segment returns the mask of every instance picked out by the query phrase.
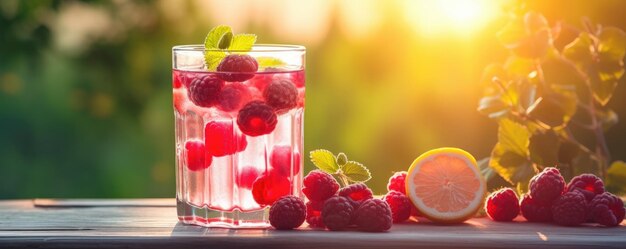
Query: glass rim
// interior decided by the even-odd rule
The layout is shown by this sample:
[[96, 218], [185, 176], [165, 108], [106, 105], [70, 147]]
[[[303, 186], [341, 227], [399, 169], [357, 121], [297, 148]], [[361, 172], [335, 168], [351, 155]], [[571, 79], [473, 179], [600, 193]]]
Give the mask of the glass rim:
[[172, 48], [172, 51], [176, 52], [179, 51], [212, 51], [235, 52], [291, 52], [306, 51], [305, 47], [301, 45], [279, 44], [257, 44], [253, 45], [253, 50], [239, 50], [217, 49], [206, 49], [203, 44], [190, 44], [188, 45], [177, 45]]

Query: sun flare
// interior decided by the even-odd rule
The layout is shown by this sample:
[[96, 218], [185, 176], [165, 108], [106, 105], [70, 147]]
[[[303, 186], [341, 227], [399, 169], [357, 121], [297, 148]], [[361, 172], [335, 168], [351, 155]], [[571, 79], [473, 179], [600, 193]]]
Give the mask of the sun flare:
[[470, 34], [478, 30], [488, 23], [490, 20], [494, 19], [499, 12], [499, 6], [496, 1], [482, 0], [440, 0], [438, 1], [406, 1], [404, 10], [407, 20], [414, 29], [420, 34], [427, 36], [438, 34], [458, 34], [465, 35]]

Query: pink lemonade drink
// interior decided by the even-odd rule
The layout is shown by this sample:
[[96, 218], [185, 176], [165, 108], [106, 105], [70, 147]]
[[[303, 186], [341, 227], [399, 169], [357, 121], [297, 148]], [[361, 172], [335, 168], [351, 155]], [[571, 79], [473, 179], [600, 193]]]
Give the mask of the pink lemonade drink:
[[[270, 205], [281, 196], [290, 195], [302, 196], [301, 189], [303, 162], [303, 127], [305, 88], [304, 65], [305, 49], [301, 46], [273, 45], [256, 45], [249, 51], [209, 51], [199, 44], [173, 47], [173, 103], [175, 118], [176, 168], [176, 191], [178, 219], [183, 223], [212, 227], [245, 228], [260, 228], [269, 227], [268, 212]], [[217, 68], [208, 68], [205, 62], [205, 53], [225, 53]]]

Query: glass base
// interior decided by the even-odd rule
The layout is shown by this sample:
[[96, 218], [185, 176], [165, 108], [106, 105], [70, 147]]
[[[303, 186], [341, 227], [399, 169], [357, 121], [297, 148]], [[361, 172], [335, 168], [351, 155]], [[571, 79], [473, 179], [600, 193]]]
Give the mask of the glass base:
[[269, 220], [269, 207], [268, 207], [253, 211], [239, 211], [241, 210], [228, 211], [214, 210], [207, 207], [200, 207], [192, 205], [188, 203], [177, 200], [177, 210], [178, 218], [183, 224], [196, 225], [206, 227], [233, 228], [266, 228], [270, 227]]

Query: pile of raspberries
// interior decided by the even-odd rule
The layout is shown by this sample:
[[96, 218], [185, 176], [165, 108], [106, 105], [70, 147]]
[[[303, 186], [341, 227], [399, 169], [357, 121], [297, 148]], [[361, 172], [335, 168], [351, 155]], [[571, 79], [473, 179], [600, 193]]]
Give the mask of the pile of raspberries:
[[389, 191], [382, 199], [373, 198], [373, 192], [363, 183], [355, 183], [342, 188], [332, 175], [319, 170], [313, 170], [304, 178], [302, 191], [309, 201], [305, 204], [301, 199], [294, 196], [285, 196], [277, 200], [270, 209], [270, 224], [280, 230], [297, 228], [306, 220], [310, 227], [317, 228], [323, 228], [333, 231], [351, 229], [372, 232], [381, 232], [389, 230], [393, 223], [402, 222], [408, 219], [412, 214], [416, 212], [408, 197], [404, 193], [404, 180], [407, 172], [399, 172], [390, 178], [388, 187]]
[[511, 221], [521, 213], [529, 222], [552, 222], [565, 226], [575, 226], [585, 223], [592, 222], [609, 227], [619, 225], [625, 217], [625, 210], [623, 201], [617, 196], [605, 191], [604, 184], [600, 178], [592, 174], [582, 174], [573, 178], [567, 185], [557, 168], [548, 167], [531, 179], [529, 183], [529, 192], [519, 201], [515, 191], [509, 188], [503, 188], [490, 194], [485, 204], [485, 210], [489, 217], [496, 221]]

